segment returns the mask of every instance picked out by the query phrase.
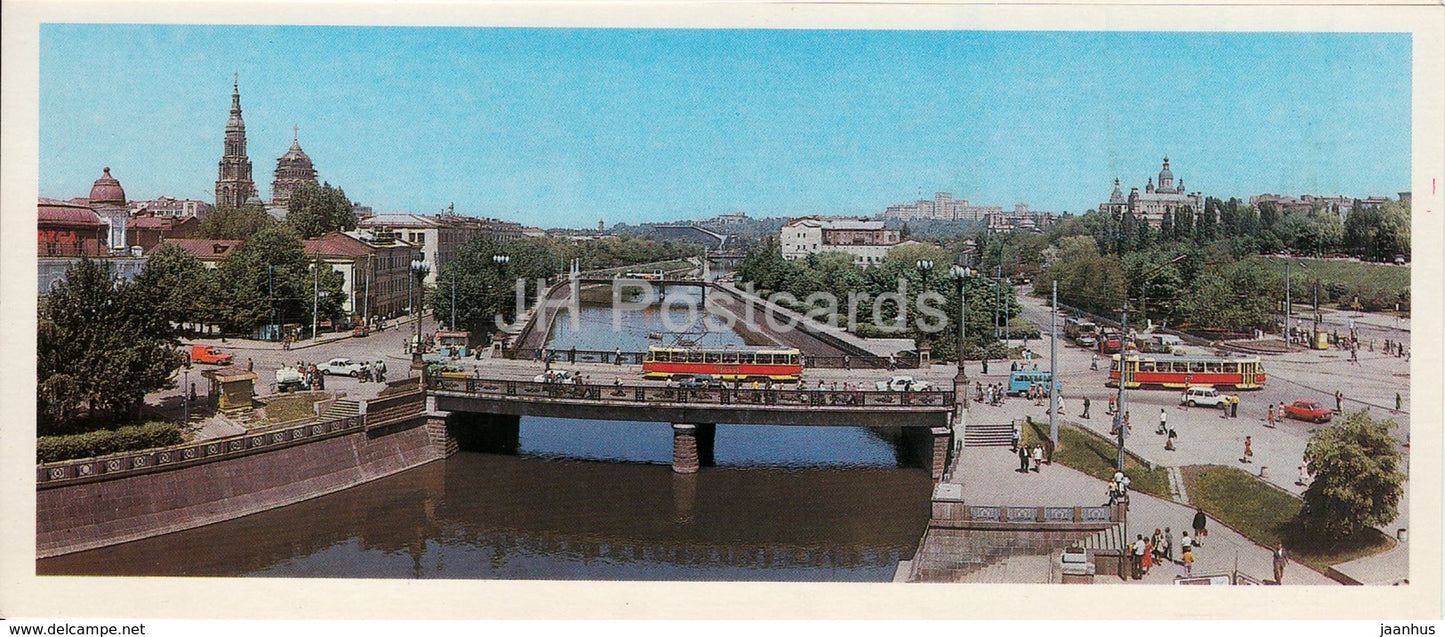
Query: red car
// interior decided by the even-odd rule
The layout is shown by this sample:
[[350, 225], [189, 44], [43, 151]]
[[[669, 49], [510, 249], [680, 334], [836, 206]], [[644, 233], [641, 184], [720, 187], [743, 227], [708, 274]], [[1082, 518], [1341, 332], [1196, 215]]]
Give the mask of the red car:
[[1333, 413], [1315, 401], [1299, 400], [1284, 407], [1284, 415], [1289, 418], [1320, 423], [1330, 422]]

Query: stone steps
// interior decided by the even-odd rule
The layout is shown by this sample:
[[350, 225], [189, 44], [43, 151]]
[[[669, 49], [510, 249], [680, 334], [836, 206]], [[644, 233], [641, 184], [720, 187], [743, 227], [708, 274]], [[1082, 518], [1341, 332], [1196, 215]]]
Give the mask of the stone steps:
[[356, 400], [338, 399], [328, 406], [326, 410], [321, 413], [320, 420], [325, 421], [337, 420], [358, 415], [360, 412], [360, 405]]
[[1014, 424], [1010, 423], [1000, 424], [969, 424], [965, 427], [964, 436], [964, 445], [968, 447], [1010, 447], [1013, 443]]

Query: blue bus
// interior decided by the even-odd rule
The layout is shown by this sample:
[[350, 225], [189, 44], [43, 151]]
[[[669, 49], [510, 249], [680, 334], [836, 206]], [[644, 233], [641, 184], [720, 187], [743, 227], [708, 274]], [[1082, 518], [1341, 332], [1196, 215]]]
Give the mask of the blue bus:
[[[1033, 383], [1042, 383], [1047, 389], [1051, 375], [1048, 371], [1021, 370], [1012, 372], [1007, 390], [1010, 395], [1023, 396], [1027, 394]], [[1054, 386], [1058, 391], [1062, 391], [1061, 383], [1055, 381]]]

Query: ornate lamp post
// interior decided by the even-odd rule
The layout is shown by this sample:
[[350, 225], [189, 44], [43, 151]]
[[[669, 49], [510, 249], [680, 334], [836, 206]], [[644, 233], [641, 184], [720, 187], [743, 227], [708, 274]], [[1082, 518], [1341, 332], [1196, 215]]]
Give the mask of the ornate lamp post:
[[413, 316], [416, 322], [414, 344], [412, 351], [413, 367], [419, 369], [422, 365], [421, 342], [420, 336], [421, 332], [421, 309], [423, 305], [424, 289], [423, 281], [430, 271], [430, 265], [424, 260], [417, 258], [411, 262], [410, 269], [416, 281], [417, 289], [413, 311]]
[[[958, 338], [957, 343], [958, 369], [954, 380], [956, 391], [967, 392], [967, 377], [965, 369], [966, 310], [966, 281], [974, 275], [974, 271], [969, 268], [961, 266], [953, 266], [952, 271], [953, 276], [958, 280], [960, 299], [960, 308]], [[963, 405], [967, 410], [968, 402], [965, 398]]]

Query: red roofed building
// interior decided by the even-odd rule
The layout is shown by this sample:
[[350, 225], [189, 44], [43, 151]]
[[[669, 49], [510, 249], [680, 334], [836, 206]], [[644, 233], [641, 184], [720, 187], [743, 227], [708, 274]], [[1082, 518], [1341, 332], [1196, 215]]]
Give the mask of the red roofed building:
[[163, 240], [169, 238], [189, 238], [198, 234], [199, 220], [195, 217], [176, 217], [134, 216], [128, 224], [129, 245], [140, 246], [147, 255]]
[[92, 208], [86, 205], [41, 198], [38, 202], [38, 235], [37, 256], [44, 257], [102, 256], [108, 252], [106, 240], [108, 229]]
[[408, 295], [416, 293], [410, 286], [410, 262], [421, 257], [417, 245], [388, 236], [378, 239], [363, 231], [352, 231], [347, 233], [332, 232], [304, 242], [304, 251], [308, 258], [318, 258], [344, 277], [343, 290], [348, 296], [341, 308], [355, 321], [368, 316], [390, 318], [405, 314], [408, 309]]
[[170, 245], [178, 247], [195, 256], [206, 268], [215, 269], [223, 259], [239, 251], [245, 244], [245, 240], [220, 240], [193, 238], [164, 238], [154, 248], [147, 251], [147, 255], [163, 246]]

